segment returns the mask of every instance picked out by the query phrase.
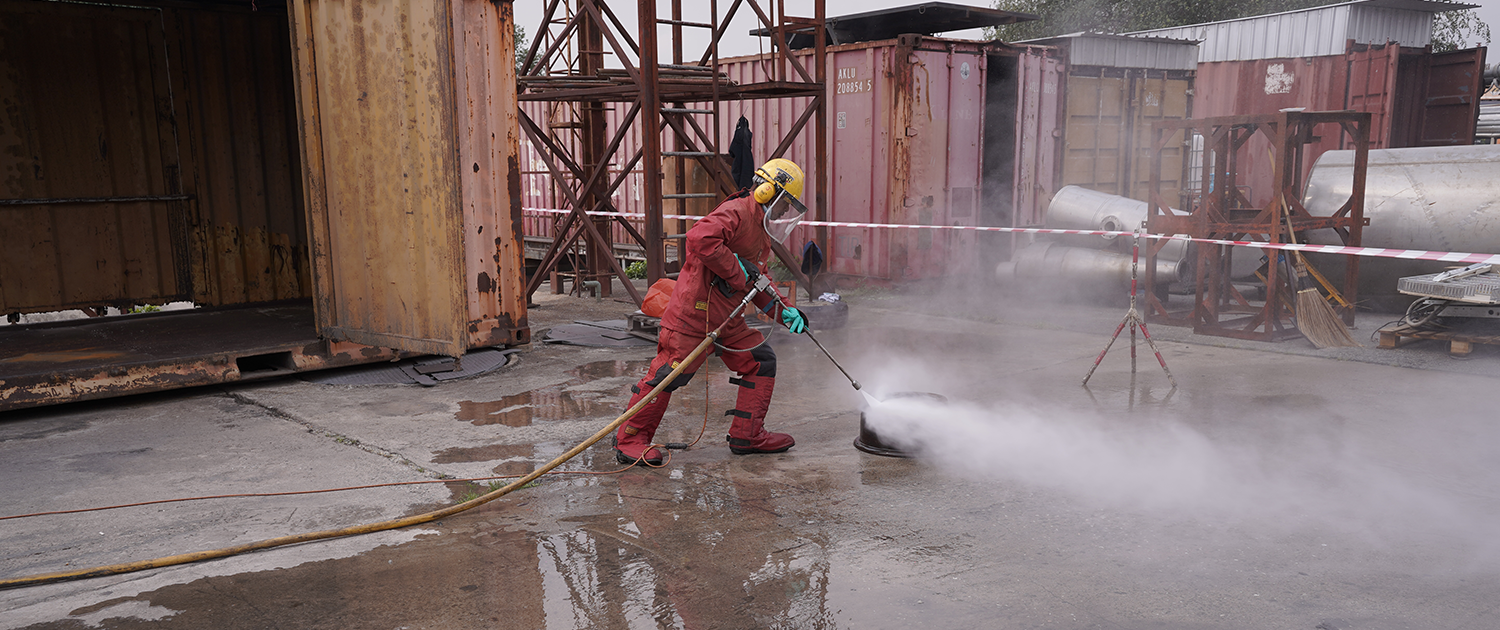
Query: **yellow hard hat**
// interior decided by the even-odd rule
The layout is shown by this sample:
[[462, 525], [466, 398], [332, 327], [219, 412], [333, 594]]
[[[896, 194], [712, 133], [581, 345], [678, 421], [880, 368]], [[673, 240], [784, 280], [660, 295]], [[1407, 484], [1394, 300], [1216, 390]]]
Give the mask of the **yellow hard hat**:
[[804, 174], [801, 168], [789, 160], [781, 158], [777, 158], [768, 161], [755, 171], [753, 181], [755, 186], [753, 195], [757, 203], [764, 204], [769, 203], [775, 199], [779, 188], [800, 201], [804, 186]]

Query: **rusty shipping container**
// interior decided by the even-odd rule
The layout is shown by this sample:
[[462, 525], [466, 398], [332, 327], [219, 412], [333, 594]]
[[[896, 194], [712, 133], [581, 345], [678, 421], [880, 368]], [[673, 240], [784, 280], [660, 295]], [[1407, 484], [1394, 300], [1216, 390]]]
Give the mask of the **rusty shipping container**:
[[33, 314], [82, 308], [89, 314], [144, 305], [190, 301], [197, 309], [0, 327], [0, 410], [251, 378], [421, 354], [461, 355], [467, 348], [527, 342], [520, 238], [520, 188], [510, 2], [439, 0], [393, 5], [355, 5], [322, 1], [262, 2], [253, 10], [225, 5], [146, 1], [99, 4], [5, 0], [0, 3], [0, 237], [0, 309], [15, 323]]
[[[1485, 51], [1484, 47], [1439, 53], [1431, 51], [1433, 18], [1437, 12], [1466, 9], [1474, 5], [1425, 2], [1417, 0], [1366, 0], [1262, 16], [1139, 32], [1130, 35], [1201, 40], [1193, 108], [1196, 118], [1273, 113], [1290, 107], [1320, 112], [1349, 109], [1371, 113], [1370, 149], [1473, 144]], [[1252, 139], [1241, 156], [1239, 183], [1248, 185], [1248, 200], [1257, 205], [1267, 202], [1272, 194], [1267, 144], [1263, 138]], [[1346, 149], [1344, 135], [1332, 130], [1320, 132], [1301, 166], [1303, 177], [1324, 151]]]
[[[1062, 64], [1054, 48], [904, 35], [894, 39], [829, 46], [827, 58], [828, 96], [829, 184], [827, 217], [832, 221], [888, 224], [1017, 226], [1040, 225], [1044, 207], [1057, 187]], [[1010, 237], [928, 229], [830, 228], [827, 270], [836, 274], [897, 281], [925, 279], [974, 272], [1009, 254]], [[752, 152], [757, 163], [766, 160], [807, 105], [805, 98], [726, 102], [721, 108], [718, 129], [721, 150], [726, 150], [738, 119], [744, 115], [753, 133]], [[723, 70], [730, 80], [742, 84], [763, 82], [776, 74], [767, 55], [722, 59]], [[542, 207], [556, 200], [547, 191], [552, 184], [543, 166], [528, 166], [527, 207]], [[811, 164], [815, 137], [810, 126], [792, 142], [783, 156], [800, 164]], [[632, 175], [614, 196], [621, 211], [640, 211], [639, 175]], [[551, 219], [528, 217], [527, 236], [544, 236]], [[803, 243], [813, 238], [812, 228], [802, 228], [792, 237]], [[627, 137], [620, 154], [631, 155], [639, 137]], [[809, 175], [805, 199], [817, 199], [815, 178]], [[672, 146], [671, 129], [665, 129], [663, 146]], [[811, 51], [801, 51], [802, 64], [811, 64]], [[665, 212], [676, 213], [680, 204], [669, 201]], [[607, 119], [613, 134], [616, 117]]]
[[[897, 225], [1040, 226], [1045, 206], [1055, 190], [1060, 157], [1061, 81], [1064, 65], [1055, 48], [903, 35], [894, 39], [829, 46], [827, 60], [829, 107], [828, 220]], [[989, 268], [1009, 255], [1014, 240], [1009, 236], [937, 230], [839, 227], [829, 229], [828, 272], [897, 282], [970, 274]], [[803, 104], [774, 101], [727, 105], [720, 132], [728, 139], [740, 114], [746, 116], [755, 135], [754, 151], [757, 161], [766, 159]], [[771, 69], [761, 57], [730, 59], [729, 78], [743, 82], [765, 79]], [[814, 137], [804, 133], [787, 151], [789, 159], [811, 160]], [[814, 230], [804, 227], [794, 238], [811, 241]], [[816, 199], [811, 185], [804, 196]]]

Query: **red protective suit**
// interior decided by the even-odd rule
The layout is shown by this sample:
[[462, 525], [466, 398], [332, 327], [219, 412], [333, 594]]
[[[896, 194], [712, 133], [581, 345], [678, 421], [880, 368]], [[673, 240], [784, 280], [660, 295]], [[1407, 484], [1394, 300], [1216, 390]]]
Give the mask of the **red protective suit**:
[[[747, 194], [728, 199], [687, 231], [683, 265], [671, 299], [661, 319], [661, 326], [684, 334], [704, 336], [722, 322], [744, 296], [744, 275], [736, 257], [754, 263], [764, 274], [766, 270], [762, 262], [770, 256], [770, 243], [763, 226], [765, 211]], [[759, 310], [775, 302], [772, 313], [779, 316], [779, 301], [772, 296], [762, 294], [756, 296], [754, 303]], [[733, 298], [726, 297], [712, 285], [715, 278], [724, 278], [737, 293]], [[730, 324], [722, 336], [726, 338], [737, 336], [734, 331], [746, 328], [741, 319]]]
[[[748, 290], [737, 256], [757, 266], [763, 274], [767, 272], [763, 263], [770, 253], [770, 242], [763, 226], [764, 212], [749, 194], [742, 193], [727, 200], [687, 231], [683, 266], [661, 322], [657, 354], [646, 376], [632, 388], [631, 407], [655, 386], [733, 311]], [[722, 346], [746, 351], [717, 351], [726, 365], [739, 376], [730, 381], [741, 387], [735, 408], [725, 413], [734, 417], [727, 439], [734, 454], [783, 452], [795, 444], [789, 435], [764, 431], [764, 421], [774, 387], [775, 355], [760, 333], [748, 328], [742, 314], [726, 325], [717, 342]], [[649, 447], [674, 390], [686, 384], [707, 356], [705, 352], [657, 397], [618, 429], [616, 436], [616, 455], [623, 464], [642, 459], [655, 464], [661, 460], [660, 450]], [[775, 295], [759, 294], [753, 301], [755, 307], [779, 318], [782, 305]], [[726, 297], [715, 285], [715, 279], [723, 279], [733, 291]]]

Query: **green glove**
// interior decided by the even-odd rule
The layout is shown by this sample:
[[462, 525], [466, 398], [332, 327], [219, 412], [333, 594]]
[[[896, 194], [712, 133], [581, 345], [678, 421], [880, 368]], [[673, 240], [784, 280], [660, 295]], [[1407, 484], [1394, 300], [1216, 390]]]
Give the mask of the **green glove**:
[[789, 331], [795, 334], [801, 334], [806, 332], [807, 328], [807, 323], [805, 318], [801, 312], [797, 309], [792, 307], [787, 307], [782, 310], [781, 317], [782, 321], [787, 327]]

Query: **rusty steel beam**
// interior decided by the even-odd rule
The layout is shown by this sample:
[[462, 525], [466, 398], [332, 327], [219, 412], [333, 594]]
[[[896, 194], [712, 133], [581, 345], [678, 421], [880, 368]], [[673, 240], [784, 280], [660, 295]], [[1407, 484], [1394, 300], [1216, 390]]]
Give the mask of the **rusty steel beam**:
[[[686, 152], [709, 152], [703, 147], [712, 147], [714, 143], [692, 118], [686, 115], [666, 115], [662, 118], [674, 132], [674, 140], [677, 145], [676, 150]], [[732, 193], [737, 189], [722, 159], [715, 155], [693, 157], [699, 162], [715, 177], [715, 181], [726, 195]], [[686, 119], [703, 148], [694, 142], [679, 118]], [[678, 169], [678, 176], [682, 178], [682, 169]]]
[[[568, 230], [575, 220], [583, 224], [590, 243], [608, 243], [586, 213], [583, 200], [570, 188], [563, 186], [562, 190], [572, 203], [573, 208], [538, 271], [527, 284], [526, 294], [528, 301], [540, 283], [540, 279], [561, 259], [561, 253], [567, 249], [579, 236], [568, 236]], [[534, 141], [550, 147], [556, 147], [523, 111], [519, 117], [527, 133]], [[623, 280], [626, 289], [638, 305], [643, 300], [611, 254], [606, 259], [614, 276], [618, 276]], [[553, 161], [553, 154], [541, 153], [543, 160], [555, 180], [560, 180], [563, 174]], [[594, 169], [593, 175], [583, 184], [591, 184], [603, 169], [602, 163]], [[562, 159], [568, 159], [563, 154]]]
[[[402, 359], [416, 354], [346, 342], [327, 342], [293, 346], [280, 346], [236, 352], [232, 351], [216, 352], [205, 356], [137, 363], [113, 364], [107, 361], [81, 366], [55, 368], [44, 373], [24, 374], [6, 378], [0, 392], [0, 412], [32, 407], [67, 403], [198, 386], [250, 381], [296, 373]], [[238, 368], [239, 359], [276, 354], [287, 362], [287, 368], [245, 372]]]
[[[562, 259], [564, 251], [581, 238], [589, 243], [592, 272], [603, 277], [605, 265], [629, 286], [610, 250], [594, 245], [609, 242], [609, 227], [616, 222], [645, 248], [649, 281], [665, 276], [664, 186], [659, 177], [646, 176], [642, 190], [645, 204], [642, 230], [620, 216], [596, 220], [587, 213], [614, 209], [608, 198], [638, 162], [652, 175], [663, 167], [663, 129], [673, 129], [675, 151], [710, 154], [695, 157], [722, 191], [735, 187], [721, 156], [719, 114], [722, 101], [802, 97], [813, 99], [774, 154], [779, 156], [797, 133], [826, 133], [826, 39], [822, 25], [826, 19], [823, 0], [814, 0], [812, 18], [788, 17], [783, 4], [775, 3], [770, 14], [755, 0], [732, 0], [724, 13], [718, 0], [708, 2], [709, 20], [685, 17], [683, 7], [703, 5], [672, 0], [670, 19], [659, 19], [655, 0], [638, 0], [635, 39], [612, 9], [598, 0], [550, 0], [545, 21], [527, 55], [531, 76], [520, 79], [520, 101], [572, 102], [582, 118], [573, 125], [584, 130], [577, 141], [553, 142], [534, 122], [522, 116], [525, 133], [537, 147], [554, 181], [570, 176], [578, 185], [560, 187], [574, 211], [559, 226], [542, 264], [527, 284], [528, 296]], [[718, 43], [741, 6], [748, 4], [759, 22], [774, 34], [778, 69], [769, 82], [732, 86], [719, 70]], [[622, 160], [617, 142], [601, 147], [598, 125], [587, 120], [606, 103], [630, 103], [642, 114], [620, 125], [622, 135], [632, 123], [640, 134], [642, 147], [611, 185], [601, 190], [599, 173]], [[802, 165], [817, 177], [816, 217], [827, 218], [827, 139], [819, 137], [814, 163]], [[809, 72], [784, 44], [793, 32], [812, 32], [817, 43], [816, 74]], [[708, 28], [712, 38], [695, 65], [685, 65], [684, 32], [691, 28]], [[713, 114], [707, 125], [692, 117], [662, 110], [667, 103], [694, 105]], [[564, 41], [576, 33], [580, 38], [581, 58], [558, 63]], [[576, 7], [559, 37], [546, 32], [563, 6]], [[606, 41], [624, 71], [605, 69], [595, 60]], [[782, 247], [777, 253], [791, 268], [800, 263]], [[671, 185], [676, 194], [684, 193], [685, 182], [674, 180]], [[671, 63], [662, 63], [662, 50], [670, 50]], [[820, 244], [826, 248], [826, 234], [819, 233]], [[672, 28], [657, 31], [663, 23]]]
[[663, 199], [662, 181], [649, 173], [652, 168], [659, 168], [662, 163], [661, 128], [661, 114], [662, 104], [658, 85], [659, 71], [656, 4], [655, 0], [638, 0], [639, 33], [641, 48], [640, 61], [643, 70], [640, 85], [640, 106], [647, 114], [642, 123], [643, 160], [647, 166], [648, 174], [644, 179], [645, 219], [644, 224], [645, 248], [647, 260], [647, 282], [654, 283], [665, 275], [665, 251], [662, 213]]
[[[824, 167], [815, 169], [816, 191], [814, 201], [815, 221], [829, 222], [828, 185], [830, 181], [828, 171], [828, 142], [827, 112], [829, 104], [826, 94], [817, 98], [817, 109], [814, 122], [816, 126], [815, 145], [815, 161]], [[824, 2], [816, 2], [813, 21], [814, 43], [815, 82], [821, 85], [827, 85], [827, 30], [821, 26], [826, 23], [826, 8]], [[832, 255], [828, 240], [828, 227], [821, 225], [815, 228], [815, 240], [820, 251], [831, 261]], [[813, 287], [809, 281], [805, 285], [810, 301], [822, 292]]]
[[[593, 207], [603, 200], [598, 187], [598, 174], [607, 168], [608, 156], [613, 153], [612, 148], [606, 150], [604, 104], [600, 103], [578, 104], [580, 119], [579, 164], [593, 171], [588, 180], [580, 185], [574, 207]], [[605, 229], [595, 231], [601, 234], [602, 240], [587, 239], [585, 246], [587, 271], [574, 268], [574, 290], [581, 290], [581, 282], [586, 280], [599, 281], [598, 296], [612, 297], [613, 282], [609, 281], [604, 258], [613, 259], [614, 245], [611, 232], [607, 228], [608, 220], [580, 215], [580, 219], [593, 222], [596, 228], [602, 225]], [[604, 56], [603, 43], [606, 35], [602, 17], [596, 4], [586, 3], [583, 7], [594, 19], [581, 22], [578, 30], [579, 70], [586, 76], [599, 75], [604, 68]], [[619, 53], [619, 44], [611, 37], [611, 43]], [[575, 176], [582, 180], [582, 174], [575, 169]], [[622, 138], [623, 134], [617, 134], [616, 141]], [[567, 156], [560, 156], [566, 164]]]
[[286, 301], [247, 308], [191, 309], [101, 319], [24, 324], [8, 327], [5, 336], [5, 359], [0, 362], [0, 412], [10, 410], [196, 386], [238, 382], [321, 369], [393, 360], [414, 354], [322, 338], [312, 324], [311, 301]]

